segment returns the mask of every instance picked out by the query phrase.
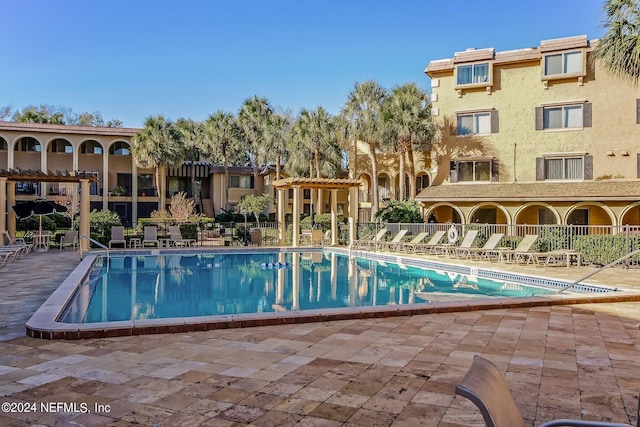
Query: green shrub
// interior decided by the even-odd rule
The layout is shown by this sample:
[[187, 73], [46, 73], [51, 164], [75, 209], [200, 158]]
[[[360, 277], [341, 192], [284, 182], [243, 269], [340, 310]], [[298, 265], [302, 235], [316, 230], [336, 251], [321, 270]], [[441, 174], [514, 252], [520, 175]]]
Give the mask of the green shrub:
[[[627, 254], [627, 237], [624, 235], [584, 235], [582, 236], [575, 236], [573, 240], [573, 248], [580, 253], [583, 262], [589, 264], [605, 265]], [[640, 236], [634, 235], [630, 237], [630, 251], [640, 249]], [[640, 260], [640, 256], [636, 256], [632, 258], [636, 261]]]
[[392, 201], [375, 213], [374, 219], [380, 219], [386, 223], [424, 223], [424, 219], [422, 216], [419, 203], [415, 201]]
[[197, 241], [198, 233], [198, 224], [196, 223], [184, 223], [180, 225], [180, 229], [181, 235], [183, 239], [196, 239]]
[[[315, 214], [314, 219], [315, 228], [325, 231], [331, 228], [331, 213]], [[307, 216], [301, 220], [301, 229], [307, 229], [311, 228], [311, 217]], [[338, 223], [345, 223], [345, 216], [340, 213], [337, 216]]]
[[98, 211], [94, 209], [90, 214], [90, 227], [91, 237], [103, 244], [107, 244], [111, 238], [111, 226], [118, 226], [122, 225], [120, 216], [117, 213], [107, 210]]
[[[40, 229], [40, 215], [33, 215], [33, 216], [20, 220], [18, 224], [18, 229], [23, 230], [27, 230], [36, 231]], [[51, 218], [47, 215], [42, 215], [42, 230], [47, 230], [53, 232], [57, 229], [55, 220]]]

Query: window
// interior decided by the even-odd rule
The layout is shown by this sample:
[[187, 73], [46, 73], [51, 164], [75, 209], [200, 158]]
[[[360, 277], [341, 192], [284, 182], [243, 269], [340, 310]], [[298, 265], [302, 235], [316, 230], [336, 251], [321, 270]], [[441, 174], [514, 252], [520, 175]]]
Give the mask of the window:
[[552, 107], [544, 108], [544, 114], [543, 118], [544, 122], [544, 129], [576, 128], [582, 128], [582, 106], [571, 105], [571, 106]]
[[416, 177], [416, 186], [417, 192], [421, 191], [429, 186], [429, 175], [425, 174]]
[[491, 134], [491, 120], [490, 113], [477, 113], [475, 114], [468, 114], [458, 115], [457, 121], [458, 135], [487, 134]]
[[568, 52], [555, 54], [545, 55], [543, 59], [544, 67], [544, 76], [583, 75], [584, 64], [582, 51], [574, 51], [572, 52]]
[[592, 126], [592, 104], [587, 102], [580, 103], [571, 103], [545, 106], [541, 107], [536, 107], [535, 128], [537, 130], [577, 129], [580, 129]]
[[235, 175], [231, 175], [229, 178], [229, 188], [250, 189], [254, 188], [253, 176]]
[[542, 157], [536, 159], [536, 180], [575, 180], [592, 179], [592, 156], [582, 155], [574, 154], [576, 155], [551, 155]]
[[20, 142], [20, 144], [15, 144], [15, 151], [30, 152], [41, 152], [42, 148], [39, 142], [35, 139], [31, 137], [23, 137]]
[[8, 149], [8, 145], [4, 138], [0, 137], [0, 151], [7, 151]]
[[130, 146], [126, 142], [118, 141], [113, 144], [109, 149], [109, 153], [113, 155], [124, 156], [128, 156], [131, 154], [130, 151]]
[[81, 153], [84, 154], [95, 154], [99, 155], [102, 154], [102, 147], [97, 141], [93, 140], [91, 140], [84, 142], [81, 146]]
[[490, 181], [490, 174], [491, 166], [490, 161], [466, 161], [458, 163], [458, 181]]
[[450, 163], [450, 182], [498, 182], [498, 161], [494, 159], [470, 159], [468, 160], [455, 160]]
[[457, 80], [456, 78], [457, 85], [468, 85], [489, 82], [489, 63], [478, 63], [480, 64], [462, 65], [456, 67]]
[[49, 150], [50, 152], [55, 153], [65, 153], [69, 154], [73, 152], [73, 148], [69, 142], [64, 139], [55, 139], [50, 143]]

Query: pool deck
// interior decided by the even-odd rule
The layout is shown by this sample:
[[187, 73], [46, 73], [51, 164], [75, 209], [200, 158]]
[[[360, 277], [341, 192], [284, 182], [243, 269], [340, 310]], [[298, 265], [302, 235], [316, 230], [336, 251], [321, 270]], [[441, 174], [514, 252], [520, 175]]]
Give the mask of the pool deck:
[[[505, 374], [529, 426], [555, 418], [578, 418], [635, 423], [640, 387], [640, 302], [626, 302], [501, 309], [234, 329], [66, 341], [51, 341], [26, 337], [24, 325], [37, 308], [78, 264], [78, 254], [69, 250], [30, 254], [0, 270], [0, 402], [38, 403], [37, 412], [0, 413], [0, 425], [123, 425], [284, 426], [451, 426], [483, 425], [479, 412], [465, 399], [454, 396], [454, 387], [467, 370], [475, 353], [493, 360]], [[576, 268], [520, 266], [473, 261], [474, 265], [573, 280], [594, 270], [589, 267]], [[588, 280], [592, 283], [640, 290], [640, 270], [609, 269]], [[92, 413], [45, 412], [39, 402], [86, 403]], [[440, 261], [459, 262], [435, 257]]]

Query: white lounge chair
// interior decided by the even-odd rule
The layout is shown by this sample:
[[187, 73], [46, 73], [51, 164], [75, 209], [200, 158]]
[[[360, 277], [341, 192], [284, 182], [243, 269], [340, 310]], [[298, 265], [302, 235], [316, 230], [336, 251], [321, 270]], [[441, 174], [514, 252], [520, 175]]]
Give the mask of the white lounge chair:
[[160, 247], [159, 241], [157, 237], [157, 227], [155, 226], [145, 226], [144, 229], [144, 236], [142, 244], [143, 247], [147, 245], [148, 244], [155, 245], [156, 247]]
[[179, 226], [169, 226], [170, 242], [172, 244], [175, 246], [194, 246], [197, 241], [194, 239], [186, 239], [182, 237], [181, 231]]

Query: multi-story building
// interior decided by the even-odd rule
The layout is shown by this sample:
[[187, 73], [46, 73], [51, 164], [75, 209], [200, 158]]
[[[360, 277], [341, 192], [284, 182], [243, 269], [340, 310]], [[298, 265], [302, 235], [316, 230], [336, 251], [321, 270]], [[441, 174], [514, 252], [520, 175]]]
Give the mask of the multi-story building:
[[[271, 185], [276, 176], [274, 168], [267, 167], [262, 170], [256, 184], [252, 167], [229, 167], [229, 180], [227, 190], [224, 184], [224, 167], [210, 164], [206, 159], [184, 162], [178, 166], [165, 168], [158, 188], [155, 169], [145, 169], [137, 165], [131, 153], [131, 138], [139, 129], [129, 128], [88, 127], [8, 122], [0, 122], [0, 170], [31, 170], [53, 175], [77, 171], [88, 172], [98, 178], [90, 183], [90, 209], [107, 209], [118, 213], [126, 225], [136, 225], [138, 218], [145, 218], [164, 204], [165, 208], [174, 194], [184, 190], [189, 198], [193, 198], [203, 214], [210, 217], [235, 208], [243, 195], [257, 192], [267, 192], [275, 196], [276, 191]], [[46, 182], [28, 181], [15, 183], [15, 202], [19, 202], [41, 198], [48, 198], [62, 202], [64, 198], [78, 191], [78, 183], [59, 183], [50, 180]], [[311, 191], [305, 190], [300, 211], [309, 214], [312, 205]], [[338, 200], [338, 209], [345, 214], [348, 207], [346, 195], [341, 193]], [[322, 212], [329, 212], [329, 193], [325, 192]], [[291, 193], [286, 213], [293, 212]], [[275, 203], [267, 211], [275, 212]]]
[[596, 41], [589, 41], [586, 36], [541, 41], [537, 47], [497, 52], [493, 49], [471, 49], [455, 53], [452, 58], [431, 61], [424, 72], [432, 79], [432, 114], [439, 125], [439, 141], [434, 145], [428, 172], [430, 185], [416, 197], [424, 206], [426, 215], [434, 214], [439, 222], [514, 224], [639, 225], [640, 220], [640, 91], [638, 87], [612, 76], [591, 58]]

